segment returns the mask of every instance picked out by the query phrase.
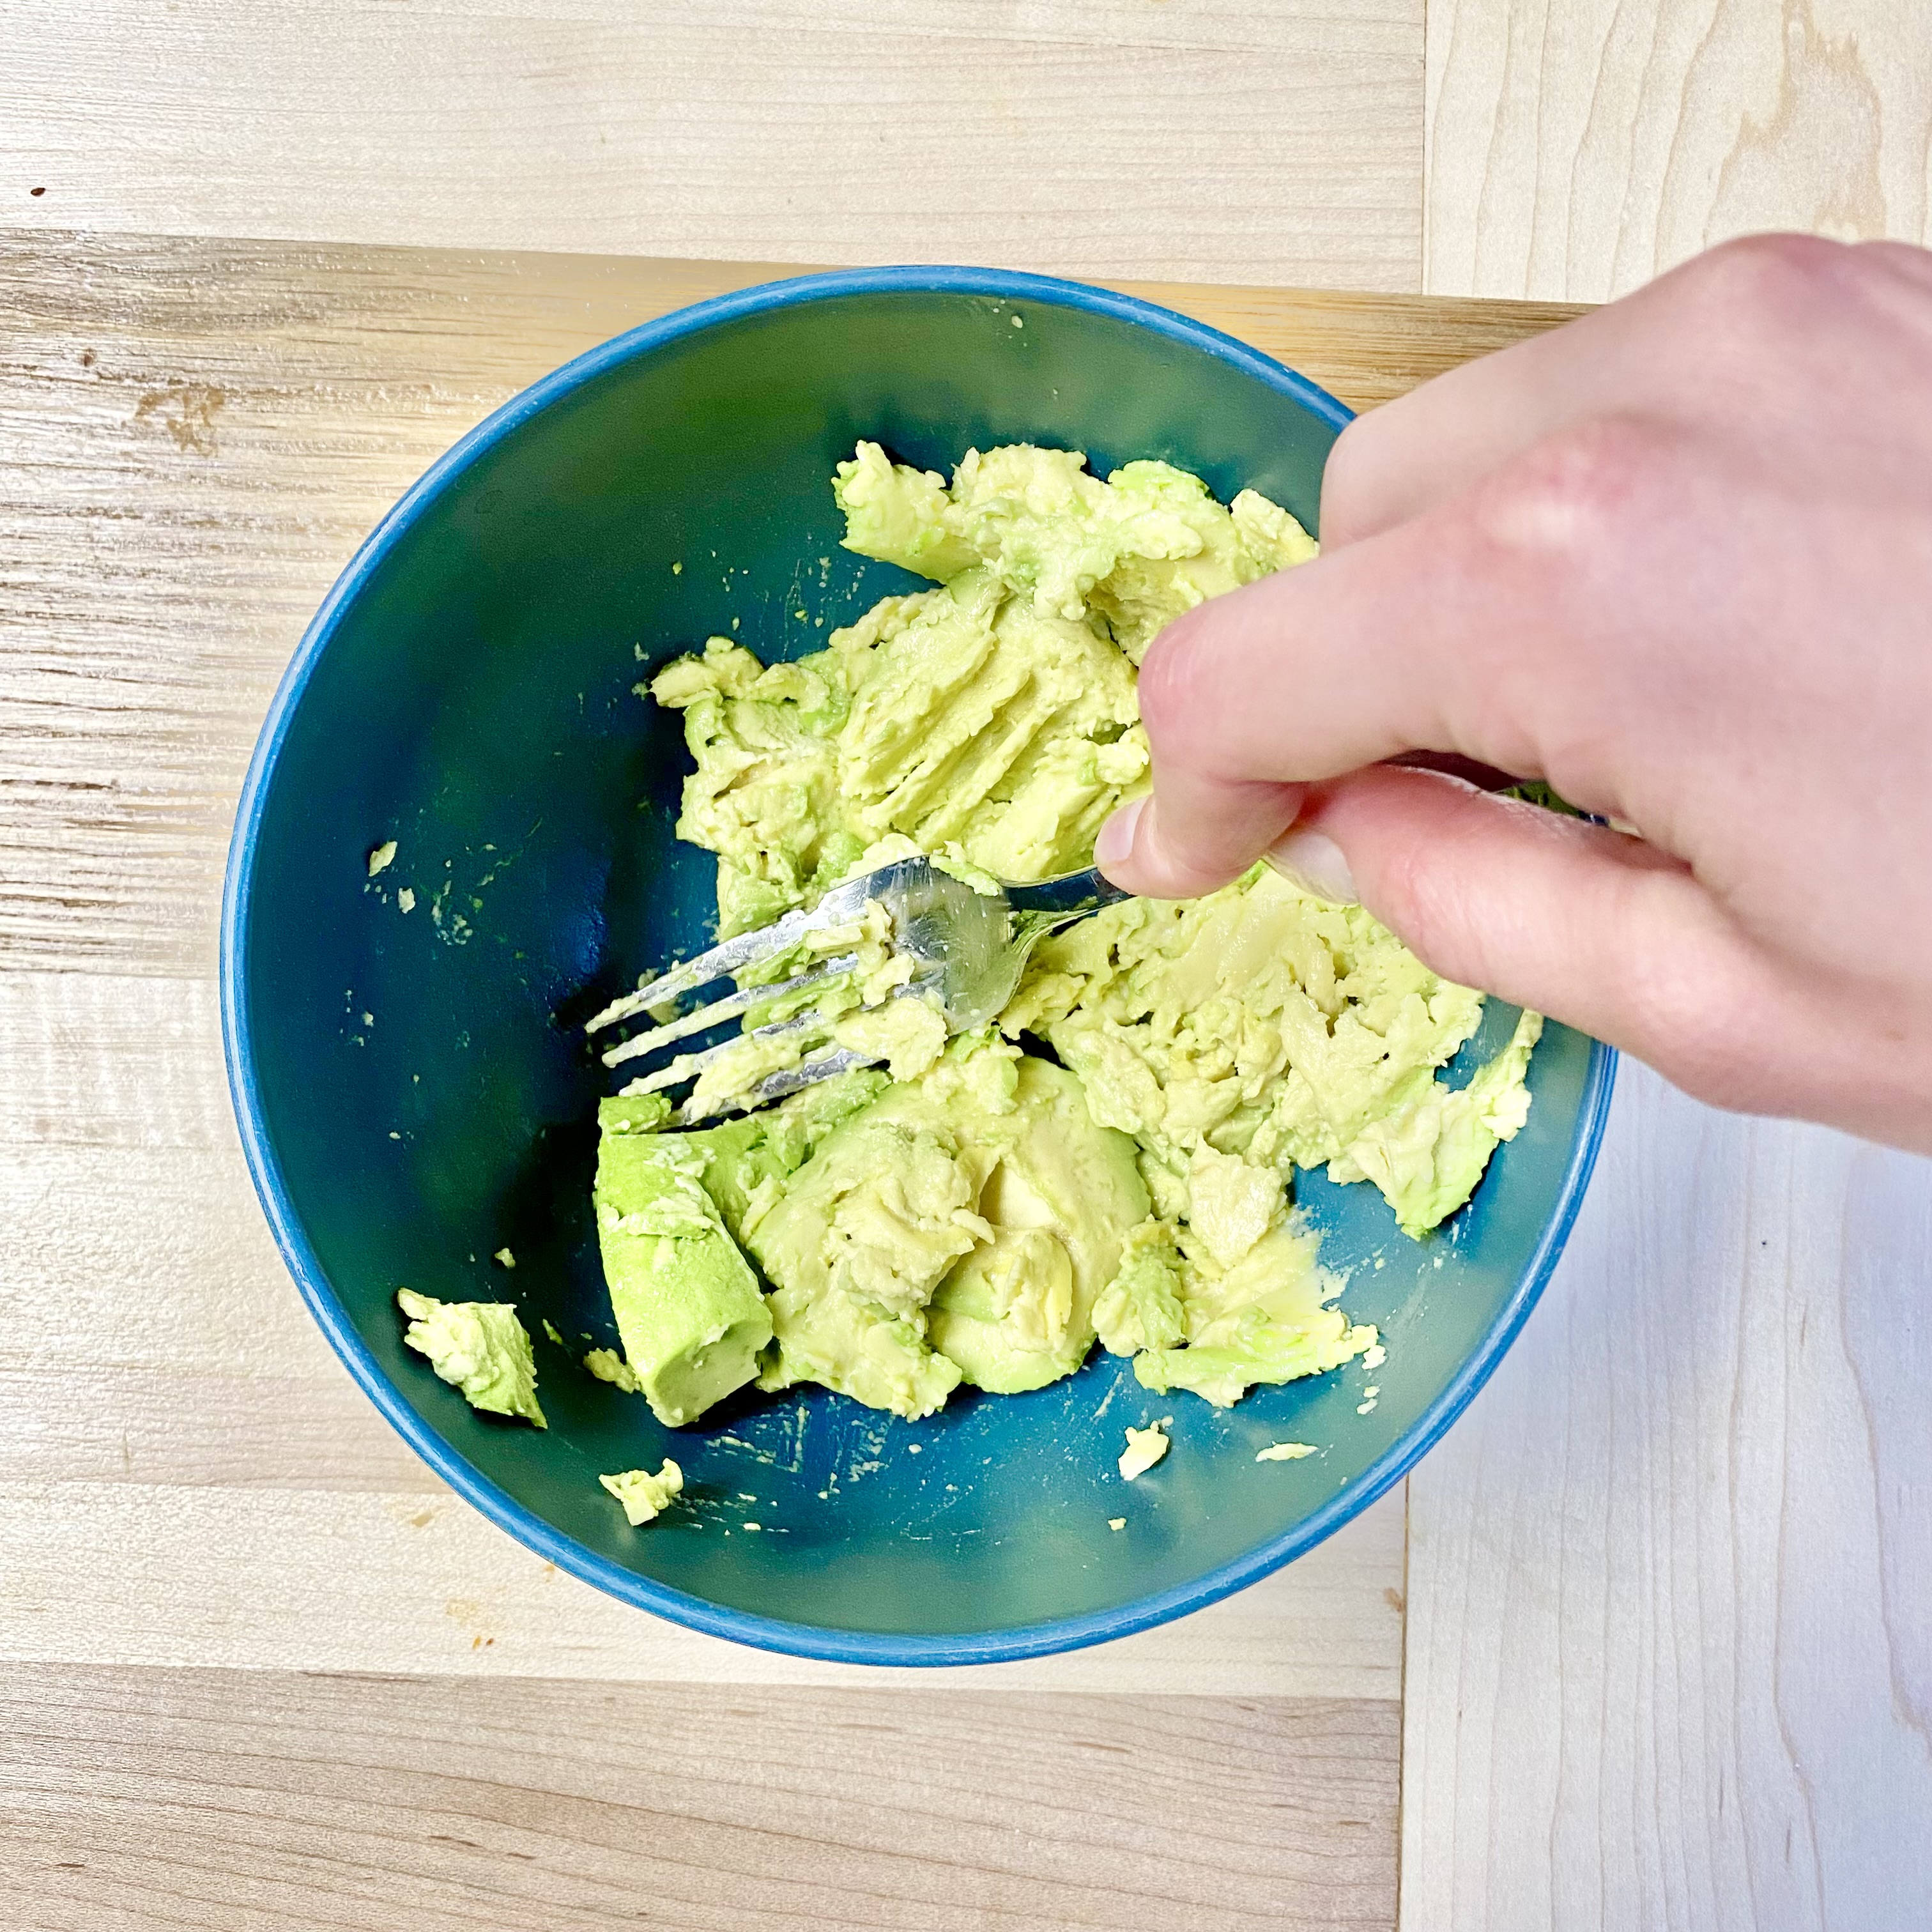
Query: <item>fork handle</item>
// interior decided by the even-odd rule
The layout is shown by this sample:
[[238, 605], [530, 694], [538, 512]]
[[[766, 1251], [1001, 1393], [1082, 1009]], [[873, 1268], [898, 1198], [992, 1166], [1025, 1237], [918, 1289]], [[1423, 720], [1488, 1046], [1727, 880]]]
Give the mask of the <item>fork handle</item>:
[[1100, 909], [1133, 896], [1105, 878], [1096, 868], [1089, 868], [1034, 884], [1004, 884], [1009, 907], [1015, 912], [1070, 918]]

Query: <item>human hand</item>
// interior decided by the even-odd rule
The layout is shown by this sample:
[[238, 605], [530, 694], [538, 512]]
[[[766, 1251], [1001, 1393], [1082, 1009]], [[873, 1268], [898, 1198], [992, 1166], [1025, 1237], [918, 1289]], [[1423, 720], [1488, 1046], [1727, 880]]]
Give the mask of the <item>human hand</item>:
[[[1348, 427], [1327, 466], [1318, 560], [1202, 606], [1158, 638], [1141, 669], [1140, 700], [1154, 753], [1154, 793], [1108, 821], [1096, 854], [1110, 878], [1145, 895], [1190, 897], [1222, 884], [1264, 853], [1330, 898], [1358, 898], [1440, 974], [1547, 1012], [1628, 1050], [1718, 1105], [1813, 1118], [1901, 1144], [1932, 1150], [1932, 253], [1778, 236], [1729, 244], [1568, 326], [1452, 372]], [[1378, 762], [1420, 749], [1534, 777], [1635, 835], [1563, 818], [1438, 774]]]

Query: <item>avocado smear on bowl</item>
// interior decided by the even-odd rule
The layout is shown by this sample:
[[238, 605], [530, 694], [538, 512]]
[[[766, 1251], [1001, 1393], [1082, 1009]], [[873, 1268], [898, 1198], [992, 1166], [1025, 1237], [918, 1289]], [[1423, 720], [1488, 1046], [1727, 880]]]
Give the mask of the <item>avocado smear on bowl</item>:
[[[948, 1040], [940, 1016], [914, 998], [890, 999], [894, 963], [882, 923], [824, 940], [860, 956], [802, 1034], [736, 1048], [706, 1071], [706, 1098], [744, 1090], [778, 1063], [836, 1040], [879, 1060], [716, 1126], [672, 1132], [661, 1094], [626, 1094], [602, 1102], [595, 1213], [627, 1375], [665, 1424], [688, 1425], [734, 1389], [814, 1382], [909, 1419], [938, 1410], [959, 1384], [1013, 1394], [1072, 1373], [1098, 1340], [1154, 1392], [1184, 1389], [1226, 1406], [1254, 1386], [1328, 1371], [1376, 1345], [1375, 1328], [1351, 1322], [1290, 1196], [1298, 1167], [1376, 1186], [1405, 1232], [1418, 1238], [1466, 1202], [1495, 1147], [1524, 1124], [1536, 1015], [1460, 1090], [1436, 1077], [1480, 1022], [1483, 996], [1439, 979], [1360, 908], [1327, 904], [1263, 867], [1194, 902], [1125, 902], [1044, 942], [995, 1027]], [[766, 924], [852, 874], [916, 850], [970, 878], [1039, 880], [1088, 864], [1100, 823], [1145, 784], [1149, 755], [1136, 702], [1136, 665], [1162, 626], [1207, 598], [1316, 554], [1295, 519], [1250, 490], [1223, 508], [1198, 479], [1158, 461], [1132, 462], [1102, 481], [1078, 453], [1020, 446], [967, 454], [949, 484], [862, 442], [834, 481], [850, 549], [926, 576], [934, 588], [884, 599], [813, 656], [769, 665], [722, 636], [658, 673], [650, 694], [682, 713], [692, 759], [677, 833], [717, 855], [719, 936]], [[745, 1030], [796, 1010], [775, 1000], [745, 1016]]]

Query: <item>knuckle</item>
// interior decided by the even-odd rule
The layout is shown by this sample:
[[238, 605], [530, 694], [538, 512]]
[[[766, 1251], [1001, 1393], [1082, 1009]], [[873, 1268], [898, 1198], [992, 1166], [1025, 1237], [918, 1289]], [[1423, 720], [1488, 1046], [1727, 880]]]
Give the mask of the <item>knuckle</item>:
[[1352, 542], [1368, 523], [1366, 506], [1376, 466], [1373, 446], [1377, 439], [1376, 413], [1359, 415], [1346, 426], [1327, 456], [1322, 481], [1319, 518], [1320, 538], [1324, 547], [1333, 550]]
[[1210, 890], [1239, 874], [1276, 839], [1293, 816], [1295, 797], [1281, 787], [1266, 782], [1219, 781], [1206, 795], [1192, 797], [1178, 811], [1172, 792], [1157, 799], [1150, 819], [1151, 855], [1169, 882], [1191, 895]]
[[1648, 894], [1670, 889], [1640, 878], [1632, 881], [1630, 900], [1613, 929], [1624, 937], [1622, 972], [1630, 1042], [1636, 1054], [1688, 1093], [1718, 1105], [1748, 1105], [1755, 1090], [1765, 1050], [1762, 1019], [1755, 1002], [1739, 998], [1739, 962], [1714, 932], [1690, 942], [1663, 946], [1644, 942], [1664, 923], [1643, 901]]
[[1547, 436], [1478, 490], [1474, 507], [1478, 539], [1494, 550], [1564, 566], [1600, 557], [1615, 548], [1636, 519], [1646, 491], [1662, 466], [1666, 454], [1663, 435], [1656, 428], [1629, 419], [1606, 417], [1586, 420]]
[[1856, 252], [1845, 244], [1819, 236], [1789, 232], [1770, 232], [1743, 236], [1714, 247], [1686, 266], [1686, 285], [1705, 308], [1732, 318], [1742, 314], [1760, 323], [1792, 322], [1808, 317], [1857, 266]]

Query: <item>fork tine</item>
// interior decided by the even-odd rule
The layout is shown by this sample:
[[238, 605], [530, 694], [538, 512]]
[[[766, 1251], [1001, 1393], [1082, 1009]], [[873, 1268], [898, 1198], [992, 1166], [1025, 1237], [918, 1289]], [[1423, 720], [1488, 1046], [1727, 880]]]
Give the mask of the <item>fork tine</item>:
[[664, 1067], [629, 1083], [623, 1090], [628, 1094], [648, 1094], [695, 1077], [718, 1058], [748, 1041], [771, 1040], [826, 1024], [822, 1016], [814, 1012], [808, 1012], [741, 1034], [708, 1048], [677, 1056]]
[[[809, 1009], [796, 1016], [752, 1030], [700, 1051], [678, 1055], [660, 1070], [632, 1081], [620, 1090], [625, 1095], [646, 1094], [694, 1078], [733, 1048], [749, 1040], [768, 1040], [815, 1028], [830, 1030], [827, 1016]], [[886, 996], [886, 1003], [903, 998], [922, 995], [932, 988], [929, 980], [916, 979], [896, 988]], [[770, 1084], [779, 1073], [796, 1071], [795, 1068], [778, 1070], [748, 1090], [769, 1098], [792, 1089]], [[720, 1112], [740, 1110], [740, 1102], [734, 1096], [712, 1111]], [[868, 1055], [841, 1064], [841, 1066], [866, 1064], [883, 1056]], [[758, 1099], [743, 1102], [746, 1108], [762, 1103]], [[820, 1072], [814, 1078], [830, 1077]]]
[[817, 908], [794, 910], [771, 925], [736, 936], [676, 966], [610, 1004], [586, 1024], [586, 1032], [593, 1032], [722, 977], [734, 976], [783, 952], [810, 932], [838, 921], [826, 916], [824, 902]]
[[[605, 1066], [614, 1066], [739, 1015], [776, 998], [803, 990], [852, 969], [858, 962], [857, 953], [848, 952], [782, 982], [748, 987], [694, 1009], [674, 1020], [633, 1036], [601, 1055]], [[644, 994], [652, 1005], [658, 1003], [646, 988]]]
[[776, 1070], [748, 1090], [714, 1103], [710, 1108], [694, 1112], [688, 1102], [677, 1109], [666, 1122], [668, 1126], [685, 1129], [736, 1112], [748, 1112], [855, 1067], [874, 1064], [880, 1057], [848, 1048], [836, 1048], [788, 1068]]

